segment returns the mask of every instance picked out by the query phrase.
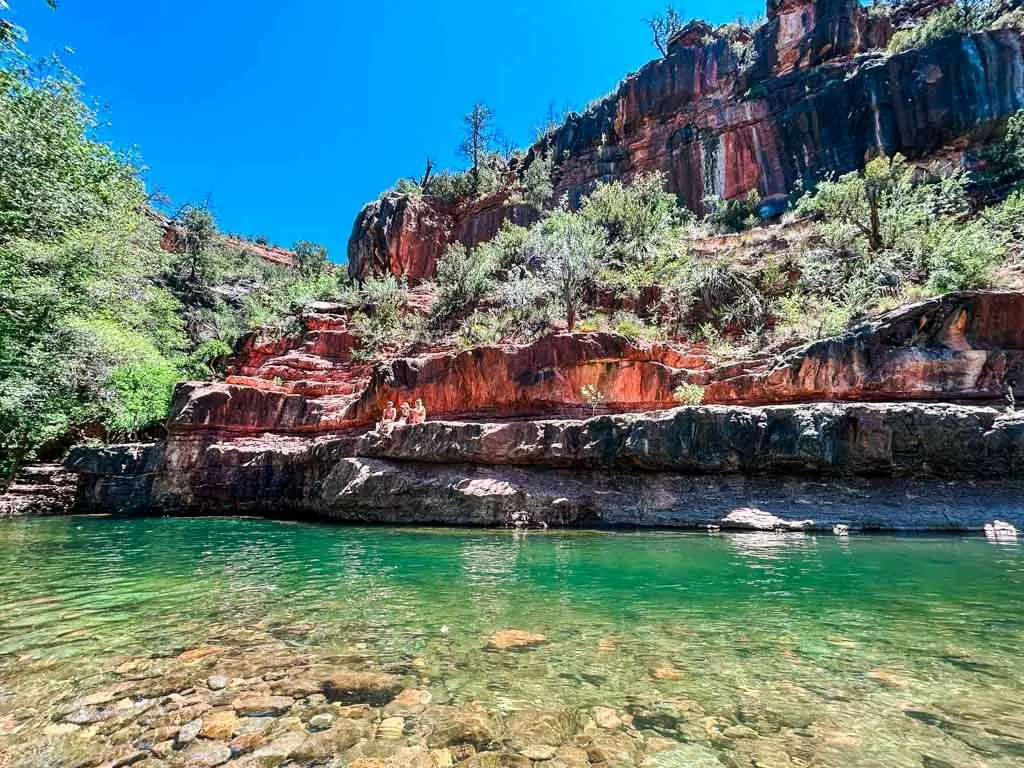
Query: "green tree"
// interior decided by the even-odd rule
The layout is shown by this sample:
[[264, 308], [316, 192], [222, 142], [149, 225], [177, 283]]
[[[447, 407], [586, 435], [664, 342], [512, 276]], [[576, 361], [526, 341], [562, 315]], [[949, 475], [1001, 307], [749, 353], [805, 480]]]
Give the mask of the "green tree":
[[469, 159], [471, 166], [470, 173], [472, 180], [472, 194], [479, 194], [481, 189], [481, 170], [486, 158], [492, 151], [493, 144], [499, 136], [494, 124], [494, 113], [490, 107], [482, 103], [475, 103], [470, 112], [462, 117], [466, 128], [466, 135], [459, 149], [461, 155]]
[[550, 154], [537, 153], [523, 172], [522, 181], [522, 201], [538, 211], [543, 211], [550, 203], [554, 195], [554, 189], [552, 177], [553, 171], [553, 164]]
[[314, 276], [322, 274], [328, 268], [329, 262], [327, 248], [319, 244], [304, 240], [299, 240], [293, 247], [297, 267], [300, 273], [305, 276]]
[[0, 56], [0, 243], [19, 237], [44, 242], [57, 242], [69, 236], [75, 228], [93, 227], [102, 220], [115, 227], [119, 222], [110, 218], [129, 210], [125, 226], [134, 226], [145, 198], [130, 161], [90, 137], [97, 118], [80, 97], [78, 81], [57, 63], [25, 64], [21, 56], [11, 53]]
[[[25, 39], [25, 35], [24, 30], [7, 19], [0, 18], [0, 48], [16, 43]], [[9, 9], [9, 3], [5, 0], [0, 0], [0, 11], [5, 11]], [[47, 5], [52, 9], [56, 9], [57, 5], [57, 0], [46, 0]]]
[[883, 156], [871, 160], [863, 171], [845, 174], [837, 179], [823, 181], [814, 193], [801, 199], [796, 209], [803, 215], [813, 215], [827, 222], [840, 225], [866, 239], [869, 250], [876, 252], [891, 246], [913, 217], [922, 213], [917, 200], [913, 169], [900, 154], [891, 159]]
[[178, 265], [178, 274], [187, 284], [194, 284], [210, 277], [215, 264], [211, 258], [211, 248], [218, 234], [213, 214], [205, 207], [190, 205], [183, 208], [172, 222], [179, 234], [179, 245], [181, 256]]
[[113, 429], [124, 434], [128, 439], [135, 440], [140, 431], [165, 421], [170, 405], [174, 386], [181, 376], [179, 370], [168, 361], [160, 359], [127, 362], [114, 368], [108, 376], [106, 383], [115, 396], [111, 415], [108, 422]]
[[562, 306], [568, 329], [571, 333], [575, 328], [577, 317], [584, 298], [584, 289], [594, 280], [606, 242], [603, 232], [589, 220], [569, 212], [560, 211], [545, 220], [532, 234], [528, 248], [538, 255], [540, 263], [540, 275], [556, 299]]

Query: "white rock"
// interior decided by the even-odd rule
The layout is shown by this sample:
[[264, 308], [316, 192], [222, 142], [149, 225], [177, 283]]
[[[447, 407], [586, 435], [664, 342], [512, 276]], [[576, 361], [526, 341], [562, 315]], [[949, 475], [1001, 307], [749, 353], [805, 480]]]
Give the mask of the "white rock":
[[777, 530], [800, 531], [814, 527], [814, 520], [802, 520], [798, 521], [783, 519], [763, 510], [755, 508], [741, 508], [730, 511], [721, 521], [724, 527], [761, 531], [773, 531]]
[[984, 531], [987, 538], [1006, 539], [1012, 539], [1017, 537], [1018, 531], [1013, 525], [1004, 521], [996, 520], [984, 526]]

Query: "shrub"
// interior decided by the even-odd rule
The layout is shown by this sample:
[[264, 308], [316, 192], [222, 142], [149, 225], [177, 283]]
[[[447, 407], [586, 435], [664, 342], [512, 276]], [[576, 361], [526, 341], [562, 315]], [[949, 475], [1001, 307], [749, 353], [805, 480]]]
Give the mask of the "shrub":
[[328, 252], [325, 246], [305, 240], [299, 240], [293, 247], [297, 267], [300, 273], [306, 276], [320, 275], [329, 267]]
[[483, 247], [469, 251], [461, 242], [451, 245], [437, 263], [437, 281], [438, 297], [433, 309], [434, 318], [441, 323], [448, 322], [460, 314], [471, 312], [493, 285], [491, 275], [494, 269], [495, 250]]
[[759, 222], [758, 211], [761, 203], [759, 195], [756, 190], [752, 190], [745, 198], [725, 199], [715, 196], [705, 198], [704, 203], [707, 212], [704, 219], [713, 231], [719, 233], [738, 233], [750, 228]]
[[673, 399], [681, 405], [688, 406], [697, 406], [703, 403], [705, 395], [705, 387], [699, 385], [687, 383], [679, 386], [673, 391]]
[[604, 230], [607, 241], [607, 255], [614, 264], [626, 265], [653, 260], [666, 245], [675, 225], [684, 218], [675, 196], [664, 191], [666, 177], [661, 172], [640, 174], [629, 185], [621, 182], [600, 183], [581, 205], [580, 216]]
[[129, 439], [134, 439], [140, 431], [160, 423], [167, 418], [174, 386], [180, 377], [179, 371], [166, 360], [141, 361], [122, 364], [114, 369], [105, 383], [113, 392], [115, 397], [108, 423], [114, 430], [125, 433]]
[[553, 164], [550, 154], [537, 153], [523, 173], [522, 180], [522, 192], [521, 199], [536, 210], [541, 212], [550, 203], [554, 195], [554, 189], [552, 180]]
[[423, 194], [439, 198], [449, 202], [455, 202], [472, 196], [473, 184], [472, 176], [467, 172], [459, 172], [455, 173], [445, 170], [432, 176], [423, 188]]
[[592, 384], [588, 384], [581, 387], [581, 396], [586, 403], [592, 408], [592, 415], [596, 415], [597, 408], [604, 402], [606, 398], [605, 394]]
[[487, 263], [496, 274], [505, 274], [516, 267], [526, 267], [526, 244], [529, 231], [525, 228], [505, 221], [494, 238], [476, 247], [477, 257]]
[[418, 196], [424, 193], [423, 187], [414, 179], [402, 177], [393, 186], [391, 191], [397, 194], [413, 196]]
[[989, 167], [984, 174], [991, 182], [998, 183], [1006, 181], [1020, 182], [1024, 177], [1024, 109], [1017, 112], [1008, 119], [1005, 132], [1001, 139], [993, 144], [983, 153]]
[[658, 328], [648, 325], [634, 313], [623, 311], [619, 311], [614, 314], [611, 320], [611, 326], [616, 333], [635, 339], [654, 339], [662, 336]]
[[888, 50], [893, 53], [923, 46], [942, 38], [966, 31], [962, 15], [957, 7], [951, 6], [934, 11], [920, 24], [909, 29], [899, 30], [894, 34], [889, 43]]
[[986, 228], [983, 221], [958, 222], [951, 219], [937, 224], [929, 234], [927, 248], [928, 288], [940, 293], [990, 287], [993, 281], [994, 273], [1004, 254], [1004, 248]]

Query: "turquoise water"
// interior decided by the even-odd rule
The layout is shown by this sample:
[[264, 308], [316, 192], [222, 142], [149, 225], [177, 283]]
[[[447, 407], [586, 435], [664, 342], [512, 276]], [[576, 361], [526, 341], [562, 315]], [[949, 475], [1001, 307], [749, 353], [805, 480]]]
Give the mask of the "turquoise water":
[[[380, 665], [412, 665], [438, 704], [480, 703], [501, 720], [538, 707], [587, 714], [596, 706], [615, 709], [644, 743], [678, 742], [685, 750], [637, 757], [653, 765], [699, 765], [704, 758], [735, 766], [1024, 766], [1024, 546], [992, 544], [981, 538], [808, 536], [802, 535], [480, 531], [316, 526], [243, 519], [146, 519], [67, 518], [0, 523], [0, 739], [47, 738], [36, 728], [48, 715], [45, 702], [92, 690], [126, 657], [163, 658], [200, 645], [237, 646], [238, 653], [259, 653], [269, 640], [328, 659], [356, 655]], [[545, 642], [524, 652], [489, 649], [486, 638], [504, 628], [545, 635]], [[18, 715], [31, 700], [39, 722]]]

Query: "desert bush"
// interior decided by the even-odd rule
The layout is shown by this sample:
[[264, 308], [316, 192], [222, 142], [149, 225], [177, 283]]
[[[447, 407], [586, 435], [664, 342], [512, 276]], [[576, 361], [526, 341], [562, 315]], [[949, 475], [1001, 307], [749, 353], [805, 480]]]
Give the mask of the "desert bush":
[[443, 325], [454, 320], [459, 316], [472, 312], [480, 301], [493, 285], [492, 274], [496, 265], [494, 248], [480, 247], [470, 250], [460, 243], [455, 243], [448, 248], [437, 264], [437, 299], [432, 309], [433, 317], [436, 323]]
[[674, 226], [688, 215], [681, 212], [675, 196], [665, 191], [665, 175], [659, 172], [639, 174], [629, 185], [619, 181], [598, 184], [592, 193], [583, 200], [579, 215], [604, 231], [607, 240], [606, 255], [610, 264], [620, 266], [652, 261], [667, 245]]
[[642, 319], [634, 313], [625, 311], [617, 311], [610, 320], [610, 327], [617, 333], [634, 339], [649, 340], [657, 339], [663, 337], [663, 331], [657, 326], [649, 325]]
[[760, 221], [758, 213], [761, 202], [757, 190], [753, 190], [744, 198], [724, 199], [717, 196], [709, 196], [703, 201], [706, 211], [704, 219], [705, 223], [714, 233], [738, 233], [750, 228]]
[[697, 406], [703, 403], [705, 396], [705, 387], [695, 384], [687, 383], [677, 387], [673, 391], [673, 399], [681, 405], [688, 406]]
[[909, 29], [898, 30], [890, 40], [888, 50], [893, 53], [923, 46], [948, 36], [962, 33], [965, 29], [961, 15], [956, 7], [951, 6], [936, 11], [929, 15], [922, 23]]
[[554, 194], [554, 190], [552, 178], [553, 166], [552, 155], [537, 153], [522, 174], [522, 190], [520, 199], [538, 211], [544, 210], [552, 201]]

